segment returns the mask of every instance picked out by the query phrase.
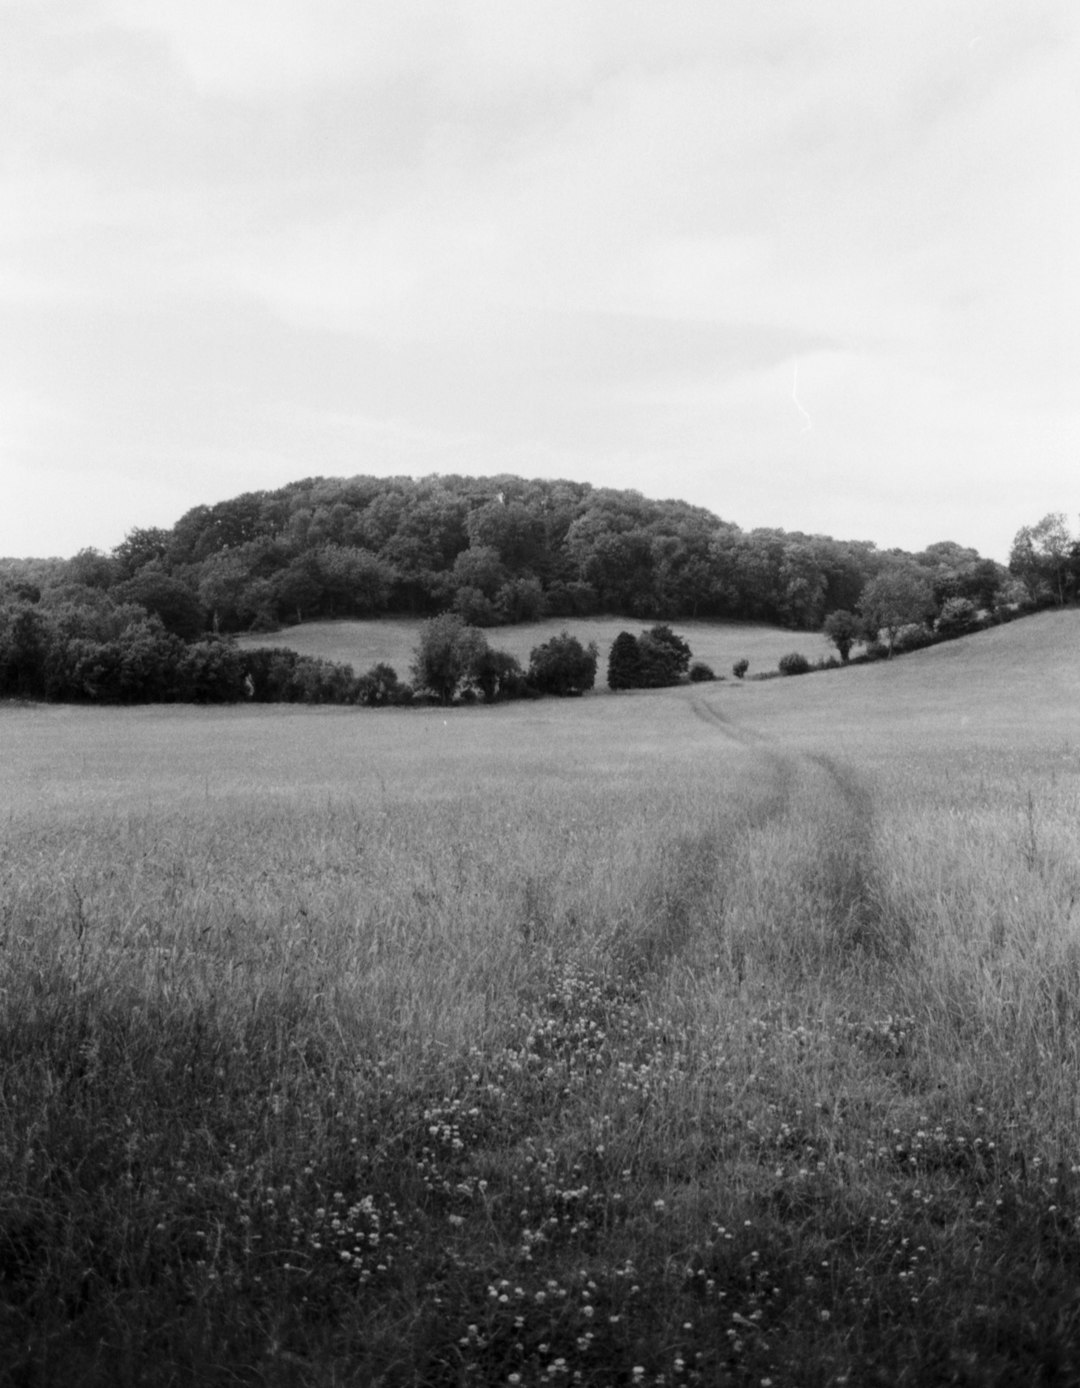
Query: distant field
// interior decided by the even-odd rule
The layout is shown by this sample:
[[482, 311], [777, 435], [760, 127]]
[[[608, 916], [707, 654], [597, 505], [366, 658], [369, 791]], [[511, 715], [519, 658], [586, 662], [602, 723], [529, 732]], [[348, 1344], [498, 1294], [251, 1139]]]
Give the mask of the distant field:
[[[531, 1385], [998, 1385], [1080, 1382], [1080, 1322], [1074, 1275], [1080, 1248], [1080, 717], [1080, 611], [1070, 609], [862, 669], [588, 699], [440, 710], [277, 707], [102, 709], [0, 705], [0, 1076], [0, 1340], [12, 1382]], [[737, 656], [810, 647], [787, 633], [677, 623], [701, 656], [727, 668]], [[382, 630], [387, 646], [317, 651], [364, 667], [412, 643], [408, 624], [326, 624], [325, 634]], [[557, 624], [491, 634], [525, 653]], [[624, 624], [567, 623], [603, 642]]]
[[[313, 622], [268, 635], [244, 635], [238, 638], [242, 646], [283, 645], [304, 654], [350, 664], [359, 673], [385, 660], [407, 680], [420, 622], [406, 619], [381, 619], [373, 621]], [[763, 624], [692, 621], [672, 622], [672, 627], [690, 643], [694, 657], [711, 665], [717, 673], [730, 677], [732, 664], [743, 658], [749, 659], [751, 673], [775, 669], [781, 657], [796, 650], [812, 661], [836, 652], [819, 633], [791, 632]], [[485, 631], [491, 646], [508, 651], [527, 667], [531, 650], [565, 629], [584, 642], [596, 641], [601, 656], [597, 688], [603, 688], [610, 645], [622, 629], [637, 634], [652, 623], [629, 617], [556, 618], [533, 624], [489, 628]]]

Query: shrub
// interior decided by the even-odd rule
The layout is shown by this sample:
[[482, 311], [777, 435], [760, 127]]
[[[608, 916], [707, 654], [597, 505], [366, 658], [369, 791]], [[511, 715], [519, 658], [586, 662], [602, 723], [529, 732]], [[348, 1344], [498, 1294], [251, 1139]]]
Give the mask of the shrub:
[[639, 646], [642, 641], [647, 641], [664, 650], [675, 674], [680, 675], [686, 673], [691, 660], [692, 653], [688, 642], [682, 637], [673, 632], [668, 624], [657, 624], [647, 630], [639, 640]]
[[299, 695], [293, 689], [293, 676], [299, 657], [298, 653], [289, 648], [249, 648], [240, 652], [240, 661], [245, 681], [250, 681], [250, 698], [256, 702], [294, 702]]
[[238, 650], [230, 640], [216, 637], [208, 637], [201, 641], [187, 646], [178, 662], [177, 671], [177, 696], [181, 701], [200, 703], [239, 702], [246, 697], [244, 672]]
[[978, 614], [974, 603], [969, 598], [957, 597], [946, 600], [936, 624], [937, 632], [943, 636], [952, 637], [962, 635], [975, 629], [978, 625]]
[[468, 672], [470, 681], [481, 693], [486, 703], [513, 697], [518, 693], [523, 679], [520, 665], [516, 658], [507, 652], [486, 647], [473, 662]]
[[715, 673], [709, 665], [701, 661], [696, 661], [691, 664], [688, 672], [690, 681], [696, 683], [714, 681], [716, 677]]
[[934, 636], [929, 627], [921, 623], [909, 623], [899, 628], [895, 635], [893, 648], [897, 653], [909, 652], [926, 647], [934, 643]]
[[640, 687], [653, 688], [669, 687], [679, 683], [690, 662], [691, 650], [688, 643], [671, 631], [669, 626], [660, 624], [644, 631], [637, 641], [639, 660], [639, 670], [638, 679]]
[[787, 676], [801, 675], [811, 671], [810, 661], [800, 653], [794, 652], [786, 655], [779, 660], [778, 667], [781, 674]]
[[626, 631], [619, 633], [611, 649], [608, 668], [608, 684], [611, 689], [652, 688], [668, 687], [678, 684], [689, 666], [691, 655], [689, 644], [663, 623], [646, 630], [637, 638]]
[[385, 684], [387, 672], [396, 684], [397, 677], [389, 666], [377, 666], [367, 675], [357, 680], [351, 666], [302, 655], [288, 648], [258, 648], [237, 653], [244, 691], [252, 701], [264, 703], [327, 703], [378, 702], [382, 700], [365, 697], [375, 687], [371, 675]]
[[733, 675], [740, 680], [744, 678], [749, 668], [749, 661], [744, 658], [738, 661], [733, 665], [732, 670]]
[[357, 681], [351, 666], [313, 657], [300, 656], [294, 672], [293, 681], [300, 702], [315, 704], [329, 703], [342, 704], [355, 702], [357, 695]]
[[402, 686], [395, 670], [388, 663], [380, 662], [369, 669], [357, 682], [357, 701], [365, 706], [374, 707], [402, 702]]
[[561, 696], [578, 695], [594, 687], [597, 666], [598, 654], [595, 642], [586, 646], [565, 631], [530, 652], [529, 683], [541, 692]]

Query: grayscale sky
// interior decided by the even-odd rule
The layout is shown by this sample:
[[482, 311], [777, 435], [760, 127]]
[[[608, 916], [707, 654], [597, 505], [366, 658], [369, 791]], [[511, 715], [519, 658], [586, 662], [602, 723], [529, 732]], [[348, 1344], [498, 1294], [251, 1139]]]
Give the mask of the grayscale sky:
[[188, 507], [314, 475], [465, 473], [563, 477], [696, 502], [745, 527], [773, 525], [915, 549], [950, 537], [1004, 559], [1016, 529], [1052, 510], [1080, 512], [1080, 5], [1066, 0], [277, 0], [0, 0], [0, 555], [70, 554], [87, 544], [109, 550], [132, 526], [171, 525]]

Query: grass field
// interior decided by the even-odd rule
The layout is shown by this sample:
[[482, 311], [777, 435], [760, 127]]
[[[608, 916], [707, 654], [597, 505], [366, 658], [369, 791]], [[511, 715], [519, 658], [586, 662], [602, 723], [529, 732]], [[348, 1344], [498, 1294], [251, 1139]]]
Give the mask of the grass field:
[[[360, 674], [380, 662], [389, 662], [406, 681], [418, 637], [419, 620], [381, 619], [369, 621], [350, 620], [313, 622], [268, 635], [244, 635], [237, 638], [241, 647], [283, 645], [300, 653], [349, 664]], [[687, 620], [672, 625], [689, 642], [695, 659], [707, 662], [717, 674], [730, 678], [733, 664], [744, 657], [750, 662], [750, 674], [776, 669], [782, 656], [796, 650], [812, 661], [837, 653], [820, 633], [788, 632], [765, 624]], [[622, 629], [638, 634], [652, 623], [641, 619], [609, 617], [554, 618], [531, 624], [487, 628], [485, 632], [491, 646], [511, 653], [527, 669], [531, 650], [566, 629], [585, 643], [595, 640], [600, 654], [597, 689], [606, 693], [605, 678], [610, 645]]]
[[0, 881], [0, 1384], [571, 1385], [1073, 1384], [1080, 1380], [1080, 719], [1080, 611], [1044, 615], [883, 664], [758, 684], [712, 685], [594, 699], [455, 709], [0, 707], [3, 852]]

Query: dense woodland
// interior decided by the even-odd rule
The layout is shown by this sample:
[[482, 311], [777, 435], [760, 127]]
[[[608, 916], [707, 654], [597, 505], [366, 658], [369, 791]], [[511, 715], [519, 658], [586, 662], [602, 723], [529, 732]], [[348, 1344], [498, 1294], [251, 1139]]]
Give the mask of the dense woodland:
[[[1080, 582], [1080, 546], [1057, 515], [1018, 532], [1009, 569], [949, 540], [915, 554], [879, 550], [874, 544], [772, 529], [745, 531], [697, 506], [573, 482], [497, 477], [315, 478], [190, 510], [170, 529], [134, 529], [110, 555], [89, 548], [69, 559], [0, 559], [0, 694], [61, 699], [213, 699], [237, 696], [248, 676], [226, 636], [323, 618], [456, 613], [469, 628], [613, 612], [652, 622], [692, 618], [743, 619], [817, 631], [836, 613], [855, 613], [877, 581], [903, 573], [922, 593], [921, 619], [932, 625], [949, 606], [985, 612], [1005, 603], [1067, 602]], [[332, 676], [307, 670], [314, 687]]]

